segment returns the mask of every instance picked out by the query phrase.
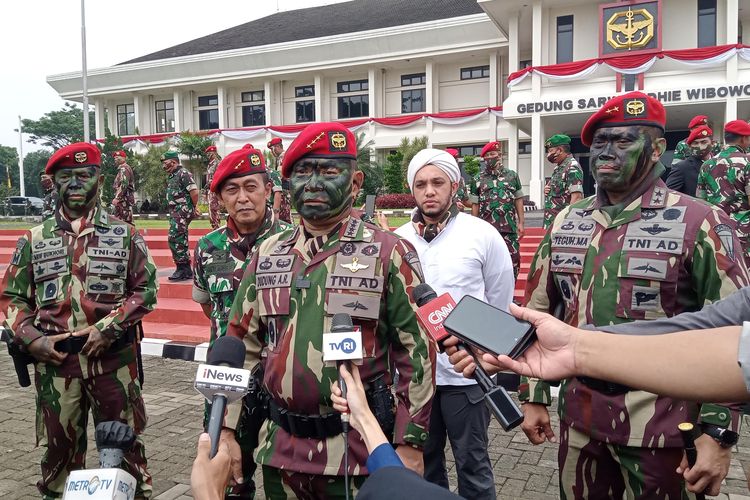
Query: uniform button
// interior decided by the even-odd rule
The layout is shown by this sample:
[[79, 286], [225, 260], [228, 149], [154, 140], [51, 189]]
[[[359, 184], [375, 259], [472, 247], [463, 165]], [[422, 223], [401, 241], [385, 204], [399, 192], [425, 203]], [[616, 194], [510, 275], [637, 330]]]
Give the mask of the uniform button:
[[719, 418], [721, 418], [723, 420], [727, 418], [727, 414], [725, 413], [719, 413]]

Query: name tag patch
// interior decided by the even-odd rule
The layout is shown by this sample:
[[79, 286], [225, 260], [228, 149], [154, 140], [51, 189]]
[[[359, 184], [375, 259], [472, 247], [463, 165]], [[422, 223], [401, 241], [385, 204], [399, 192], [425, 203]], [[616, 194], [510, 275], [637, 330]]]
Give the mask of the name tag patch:
[[586, 235], [556, 233], [552, 235], [552, 246], [558, 248], [560, 247], [565, 248], [587, 249], [588, 248], [591, 237]]
[[39, 252], [34, 252], [32, 255], [32, 263], [43, 261], [55, 258], [63, 257], [67, 255], [67, 248], [58, 248], [51, 250], [46, 250]]
[[371, 319], [376, 319], [379, 317], [380, 299], [380, 295], [361, 295], [341, 293], [330, 293], [326, 305], [326, 313], [330, 315], [340, 313], [348, 313], [350, 316]]
[[287, 272], [284, 273], [256, 274], [256, 289], [264, 289], [286, 287], [291, 287], [293, 272]]

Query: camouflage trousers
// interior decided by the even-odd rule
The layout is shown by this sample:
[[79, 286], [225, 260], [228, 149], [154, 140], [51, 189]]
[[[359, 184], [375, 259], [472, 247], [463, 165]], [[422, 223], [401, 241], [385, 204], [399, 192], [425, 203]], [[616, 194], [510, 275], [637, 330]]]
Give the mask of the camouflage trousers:
[[188, 241], [188, 229], [191, 219], [182, 216], [170, 215], [168, 235], [168, 242], [175, 264], [190, 264], [190, 259]]
[[561, 422], [558, 460], [560, 472], [560, 496], [561, 500], [588, 499], [694, 499], [695, 495], [687, 491], [682, 477], [675, 472], [683, 456], [683, 450], [679, 448], [644, 448], [613, 445], [593, 439], [589, 436], [569, 427], [566, 423]]
[[121, 203], [114, 206], [112, 213], [112, 215], [128, 223], [132, 224], [133, 220], [133, 207], [126, 203]]
[[[343, 476], [310, 475], [271, 467], [263, 465], [262, 469], [265, 495], [269, 500], [282, 500], [291, 499], [314, 500], [323, 499], [342, 500], [346, 499], [345, 488], [345, 481]], [[358, 491], [368, 476], [350, 476], [349, 480], [350, 492], [350, 498], [356, 498]]]
[[150, 498], [152, 493], [152, 479], [148, 471], [144, 445], [140, 436], [145, 429], [146, 421], [145, 407], [137, 377], [137, 369], [135, 361], [115, 371], [87, 379], [55, 377], [48, 373], [44, 363], [36, 363], [35, 380], [37, 409], [36, 418], [37, 445], [46, 448], [41, 461], [42, 479], [36, 484], [45, 499], [62, 498], [66, 479], [71, 471], [86, 468], [87, 432], [89, 408], [93, 416], [94, 424], [104, 421], [119, 421], [127, 424], [133, 428], [137, 437], [132, 449], [124, 455], [123, 469], [137, 479], [136, 498]]
[[517, 233], [500, 233], [505, 242], [507, 247], [510, 254], [511, 259], [513, 267], [514, 274], [514, 278], [517, 279], [520, 272], [520, 246]]
[[212, 229], [217, 229], [221, 224], [221, 215], [220, 210], [221, 208], [217, 193], [212, 192], [208, 192], [207, 197], [209, 212], [209, 219]]
[[287, 190], [283, 190], [282, 193], [281, 202], [279, 210], [279, 219], [292, 224], [291, 209], [290, 192]]

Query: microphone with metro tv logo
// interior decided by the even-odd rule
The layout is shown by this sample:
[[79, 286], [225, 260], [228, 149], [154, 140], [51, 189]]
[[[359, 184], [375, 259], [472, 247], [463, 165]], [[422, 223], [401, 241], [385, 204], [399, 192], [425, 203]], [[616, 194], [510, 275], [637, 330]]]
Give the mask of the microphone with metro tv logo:
[[[416, 315], [420, 324], [439, 346], [440, 352], [444, 352], [443, 341], [451, 335], [443, 326], [443, 322], [457, 304], [449, 294], [445, 293], [438, 297], [433, 288], [429, 284], [423, 283], [416, 286], [412, 293], [412, 297], [418, 307]], [[520, 424], [523, 420], [523, 414], [507, 392], [504, 387], [497, 385], [482, 367], [471, 349], [461, 342], [457, 345], [458, 349], [468, 351], [475, 360], [476, 367], [473, 377], [485, 394], [484, 400], [488, 407], [505, 431], [512, 429]]]
[[248, 392], [251, 379], [251, 372], [242, 368], [245, 357], [245, 345], [238, 337], [224, 336], [217, 339], [207, 355], [207, 364], [199, 364], [195, 381], [195, 387], [197, 391], [204, 395], [211, 404], [211, 409], [208, 426], [208, 431], [211, 441], [210, 457], [214, 457], [218, 449], [220, 433], [222, 428], [225, 413], [226, 405], [240, 399]]

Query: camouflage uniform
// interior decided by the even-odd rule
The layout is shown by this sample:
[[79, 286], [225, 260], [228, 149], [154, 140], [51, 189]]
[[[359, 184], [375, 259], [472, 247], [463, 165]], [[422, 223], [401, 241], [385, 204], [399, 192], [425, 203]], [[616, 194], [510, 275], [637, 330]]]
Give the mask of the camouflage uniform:
[[459, 183], [456, 193], [454, 197], [454, 201], [464, 204], [468, 201], [468, 197], [465, 180], [461, 176]]
[[471, 185], [469, 200], [475, 204], [479, 203], [479, 217], [488, 222], [499, 231], [506, 243], [513, 263], [515, 279], [520, 271], [520, 249], [517, 231], [517, 218], [515, 200], [524, 196], [520, 180], [516, 172], [510, 170], [503, 166], [498, 166], [498, 173], [491, 173], [486, 171], [475, 176]]
[[291, 212], [291, 197], [288, 180], [282, 179], [280, 171], [283, 153], [279, 158], [275, 159], [276, 169], [268, 169], [269, 178], [272, 183], [272, 192], [269, 201], [269, 206], [273, 207], [273, 197], [276, 192], [281, 192], [281, 201], [278, 216], [280, 220], [290, 223], [292, 223]]
[[[14, 333], [14, 339], [23, 349], [40, 336], [77, 331], [94, 324], [105, 336], [115, 339], [108, 351], [93, 359], [78, 352], [83, 344], [65, 341], [56, 343], [57, 351], [70, 352], [61, 366], [36, 362], [35, 367], [35, 385], [37, 392], [36, 443], [46, 448], [41, 464], [42, 479], [36, 484], [45, 498], [61, 498], [69, 471], [85, 468], [87, 422], [90, 407], [95, 422], [114, 420], [126, 423], [140, 436], [146, 425], [145, 408], [137, 378], [136, 345], [132, 327], [155, 307], [158, 287], [156, 269], [142, 238], [133, 227], [110, 216], [97, 206], [77, 231], [58, 209], [54, 217], [33, 228], [19, 240], [3, 281], [0, 309], [6, 316], [5, 324]], [[152, 488], [142, 439], [138, 437], [131, 451], [125, 454], [124, 468], [138, 480], [136, 495], [150, 497]]]
[[191, 173], [179, 165], [173, 172], [169, 174], [166, 193], [170, 223], [168, 238], [169, 245], [175, 264], [190, 264], [190, 259], [188, 248], [188, 227], [194, 215], [194, 208], [190, 191], [197, 188]]
[[572, 193], [577, 192], [583, 194], [583, 173], [581, 167], [572, 155], [568, 155], [564, 161], [555, 167], [549, 182], [550, 192], [545, 196], [544, 217], [543, 227], [547, 229], [552, 223], [557, 214], [570, 203]]
[[53, 187], [45, 192], [45, 196], [43, 202], [43, 211], [42, 216], [44, 220], [52, 216], [55, 212], [58, 200], [58, 191]]
[[132, 169], [127, 163], [123, 163], [118, 167], [118, 171], [114, 181], [114, 200], [118, 200], [118, 204], [114, 206], [112, 214], [119, 219], [132, 224], [133, 216], [133, 208], [135, 205], [135, 197], [134, 174]]
[[[248, 265], [230, 314], [229, 334], [243, 338], [247, 348], [246, 368], [252, 369], [260, 362], [261, 351], [265, 350], [263, 385], [270, 395], [272, 416], [262, 428], [255, 460], [264, 466], [264, 491], [272, 498], [298, 497], [303, 498], [343, 498], [343, 436], [339, 434], [321, 439], [292, 436], [273, 420], [274, 407], [321, 420], [320, 415], [333, 414], [330, 387], [338, 377], [336, 367], [323, 362], [322, 333], [330, 331], [332, 314], [341, 312], [350, 314], [362, 331], [364, 361], [359, 369], [366, 386], [379, 380], [390, 387], [394, 370], [398, 370], [399, 380], [396, 389], [394, 444], [410, 444], [421, 447], [426, 440], [434, 386], [435, 347], [416, 322], [411, 292], [422, 279], [417, 255], [408, 242], [350, 216], [328, 236], [311, 237], [301, 226], [271, 237], [263, 243]], [[356, 430], [350, 430], [348, 464], [354, 487], [358, 487], [367, 471], [364, 466], [368, 453]], [[228, 424], [238, 420], [237, 409], [229, 406]]]
[[736, 224], [737, 235], [741, 242], [746, 262], [750, 265], [750, 200], [750, 159], [743, 149], [735, 145], [727, 145], [719, 155], [704, 162], [699, 172], [696, 192], [696, 196], [720, 208], [732, 218]]
[[[544, 238], [532, 262], [526, 292], [527, 307], [550, 313], [559, 302], [565, 305], [565, 322], [574, 326], [616, 324], [641, 319], [654, 319], [700, 309], [703, 305], [727, 296], [748, 283], [747, 269], [741, 259], [736, 259], [740, 246], [730, 227], [728, 218], [720, 211], [690, 197], [668, 189], [662, 180], [646, 181], [643, 192], [617, 213], [594, 197], [584, 199], [561, 212]], [[712, 413], [723, 415], [722, 425], [736, 431], [740, 423], [738, 406], [730, 405], [731, 410], [715, 411], [717, 406], [675, 400], [618, 386], [616, 391], [595, 390], [577, 378], [562, 381], [559, 404], [561, 442], [559, 456], [561, 498], [622, 498], [686, 498], [682, 478], [674, 472], [681, 459], [683, 442], [677, 428], [679, 422], [696, 420], [700, 412], [703, 421], [710, 421]], [[549, 405], [551, 401], [548, 383], [539, 380], [523, 378], [519, 392], [520, 400]], [[658, 164], [654, 176], [665, 169]]]
[[[212, 229], [217, 229], [221, 224], [220, 204], [217, 194], [209, 190], [207, 192], [207, 198], [209, 213], [209, 221]], [[216, 155], [213, 160], [209, 162], [206, 173], [207, 179], [207, 185], [206, 190], [211, 185], [216, 169], [219, 164], [220, 160]]]
[[[260, 244], [272, 235], [292, 228], [289, 224], [275, 219], [271, 210], [266, 210], [266, 216], [256, 234], [243, 236], [238, 233], [233, 220], [229, 217], [226, 225], [208, 234], [200, 239], [195, 249], [193, 299], [200, 304], [211, 304], [211, 318], [210, 347], [218, 337], [226, 334], [229, 312], [248, 260]], [[263, 420], [256, 419], [237, 431], [237, 439], [242, 451], [244, 481], [242, 485], [232, 488], [231, 493], [238, 496], [250, 496], [255, 490], [253, 478], [256, 467], [252, 454], [257, 445], [257, 431]], [[209, 406], [207, 402], [204, 414], [204, 426], [208, 424]]]
[[[692, 155], [690, 147], [686, 142], [686, 140], [681, 140], [676, 146], [673, 154], [672, 165], [687, 158]], [[712, 147], [711, 154], [716, 155], [720, 153], [722, 149], [722, 145], [717, 142], [715, 142]]]

